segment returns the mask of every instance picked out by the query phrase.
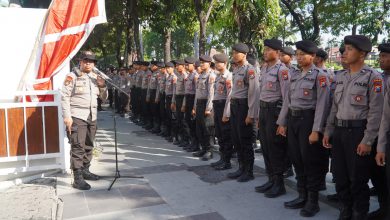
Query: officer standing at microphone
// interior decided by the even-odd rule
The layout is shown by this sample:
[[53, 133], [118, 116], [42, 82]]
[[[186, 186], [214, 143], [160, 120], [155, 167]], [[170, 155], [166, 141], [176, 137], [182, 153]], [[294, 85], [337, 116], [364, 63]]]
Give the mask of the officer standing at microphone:
[[100, 97], [104, 101], [108, 96], [108, 92], [104, 80], [92, 71], [97, 60], [94, 54], [90, 51], [86, 51], [82, 53], [80, 60], [80, 69], [67, 75], [62, 88], [61, 93], [62, 97], [61, 101], [64, 120], [71, 144], [71, 168], [74, 174], [74, 178], [72, 186], [77, 189], [84, 190], [88, 190], [92, 187], [84, 180], [98, 180], [100, 177], [94, 174], [89, 171], [90, 163], [92, 158], [93, 144], [96, 132], [97, 106], [97, 97]]

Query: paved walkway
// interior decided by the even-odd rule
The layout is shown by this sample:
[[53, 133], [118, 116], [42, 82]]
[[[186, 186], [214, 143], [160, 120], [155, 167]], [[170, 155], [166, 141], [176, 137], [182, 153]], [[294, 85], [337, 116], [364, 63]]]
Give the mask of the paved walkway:
[[[256, 167], [255, 171], [256, 179], [247, 183], [240, 183], [226, 178], [226, 173], [231, 171], [215, 171], [208, 166], [209, 162], [204, 162], [192, 157], [190, 153], [184, 152], [178, 147], [169, 143], [162, 138], [151, 134], [124, 118], [117, 117], [119, 155], [118, 156], [121, 175], [142, 175], [145, 179], [132, 179], [124, 178], [118, 179], [111, 191], [106, 191], [113, 178], [108, 178], [95, 182], [89, 181], [92, 187], [91, 191], [82, 191], [74, 190], [70, 185], [71, 181], [70, 176], [57, 176], [57, 193], [64, 203], [64, 219], [138, 219], [142, 220], [157, 219], [200, 219], [225, 220], [251, 219], [255, 220], [302, 219], [299, 214], [299, 210], [288, 210], [283, 207], [283, 202], [295, 198], [296, 191], [287, 186], [287, 194], [276, 199], [267, 199], [263, 195], [254, 192], [254, 187], [266, 181], [262, 167], [263, 163], [260, 155], [256, 155]], [[100, 175], [107, 176], [114, 175], [115, 168], [114, 137], [112, 117], [110, 112], [100, 112], [98, 121], [99, 129], [96, 139], [97, 143], [103, 150], [98, 159], [93, 161], [92, 171]], [[314, 219], [336, 219], [338, 212], [335, 208], [327, 204], [320, 203], [321, 211]], [[292, 178], [288, 181], [289, 185], [294, 186]], [[218, 156], [213, 160], [217, 160]]]

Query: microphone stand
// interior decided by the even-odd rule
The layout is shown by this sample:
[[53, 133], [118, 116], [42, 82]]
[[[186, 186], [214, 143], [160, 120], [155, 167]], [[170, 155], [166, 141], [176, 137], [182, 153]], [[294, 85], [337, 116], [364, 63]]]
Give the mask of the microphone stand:
[[[117, 135], [116, 116], [115, 112], [116, 110], [115, 104], [112, 113], [114, 121], [114, 137], [115, 159], [115, 163], [116, 167], [114, 179], [110, 185], [108, 189], [109, 192], [117, 179], [122, 178], [145, 178], [142, 176], [137, 176], [133, 175], [121, 176], [120, 173], [118, 163], [118, 159], [117, 140]], [[118, 91], [118, 95], [122, 93], [126, 95], [126, 96], [130, 98], [130, 95], [129, 95], [113, 82], [112, 81], [109, 77], [100, 73], [100, 71], [95, 71], [96, 75], [97, 74], [107, 83], [113, 87], [113, 92], [115, 95], [115, 91]]]

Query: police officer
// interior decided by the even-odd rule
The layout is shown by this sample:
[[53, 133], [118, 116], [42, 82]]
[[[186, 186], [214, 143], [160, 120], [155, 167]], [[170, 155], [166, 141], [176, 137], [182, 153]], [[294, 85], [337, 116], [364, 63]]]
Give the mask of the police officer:
[[139, 68], [136, 74], [135, 80], [136, 82], [136, 105], [137, 106], [136, 111], [136, 119], [135, 123], [139, 125], [143, 124], [142, 111], [142, 99], [141, 95], [142, 91], [142, 84], [144, 73], [143, 61], [138, 61], [139, 65]]
[[193, 110], [192, 109], [192, 114], [196, 116], [196, 132], [201, 148], [201, 150], [193, 153], [193, 156], [200, 157], [204, 161], [210, 160], [213, 156], [211, 149], [210, 136], [211, 138], [213, 123], [213, 108], [214, 86], [216, 76], [210, 67], [212, 60], [211, 56], [205, 55], [201, 55], [200, 58], [201, 68], [201, 72], [198, 79], [196, 87], [196, 92]]
[[154, 129], [153, 128], [152, 133], [158, 134], [162, 131], [161, 127], [165, 124], [163, 123], [165, 112], [165, 91], [164, 93], [165, 85], [165, 78], [166, 72], [165, 67], [165, 63], [161, 62], [157, 62], [157, 67], [158, 65], [159, 70], [157, 74], [157, 86], [156, 90], [155, 99], [150, 101], [152, 101], [155, 103], [157, 112], [156, 113], [156, 125]]
[[173, 93], [172, 101], [172, 105], [173, 105], [176, 118], [176, 122], [174, 128], [174, 133], [176, 137], [176, 141], [172, 143], [175, 145], [179, 145], [181, 147], [183, 147], [188, 144], [188, 140], [189, 138], [184, 131], [184, 121], [185, 99], [185, 80], [187, 77], [187, 73], [185, 67], [185, 61], [183, 60], [178, 60], [174, 63], [176, 63], [177, 79]]
[[148, 104], [149, 108], [150, 120], [150, 125], [145, 129], [150, 130], [155, 129], [157, 125], [156, 121], [157, 119], [158, 109], [158, 105], [155, 103], [156, 93], [158, 82], [158, 73], [159, 75], [158, 66], [158, 61], [152, 61], [151, 63], [151, 67], [150, 69], [152, 73], [149, 79], [147, 92], [146, 101]]
[[176, 75], [174, 73], [174, 65], [171, 61], [165, 64], [168, 75], [166, 78], [165, 89], [165, 95], [166, 93], [165, 99], [165, 103], [166, 107], [165, 108], [166, 112], [167, 124], [167, 133], [166, 138], [169, 142], [173, 142], [173, 135], [172, 128], [173, 124], [172, 111], [173, 111], [172, 104], [173, 93], [177, 79]]
[[255, 68], [246, 61], [246, 56], [249, 51], [247, 44], [239, 43], [233, 46], [233, 59], [237, 67], [233, 70], [232, 90], [227, 100], [226, 105], [230, 105], [230, 109], [226, 107], [223, 118], [224, 123], [230, 121], [233, 144], [237, 152], [238, 157], [239, 167], [237, 171], [228, 174], [229, 178], [235, 179], [239, 182], [246, 182], [254, 179], [253, 173], [254, 155], [252, 144], [255, 135], [253, 127], [258, 119], [259, 109], [259, 87], [258, 74], [256, 74]]
[[151, 122], [152, 124], [152, 119], [150, 111], [150, 104], [147, 99], [147, 92], [149, 84], [152, 74], [152, 72], [149, 67], [151, 65], [150, 62], [145, 62], [144, 65], [144, 74], [142, 84], [142, 95], [141, 93], [142, 101], [142, 111], [144, 119], [144, 123], [142, 126], [143, 128], [148, 130], [151, 126], [152, 128]]
[[81, 66], [79, 71], [69, 73], [66, 77], [61, 91], [62, 99], [61, 98], [64, 121], [71, 143], [71, 169], [73, 170], [74, 178], [72, 186], [77, 189], [84, 190], [88, 190], [92, 187], [84, 180], [98, 180], [100, 177], [94, 174], [89, 171], [90, 164], [92, 157], [93, 144], [96, 132], [97, 102], [98, 95], [104, 101], [108, 95], [104, 80], [99, 77], [92, 71], [96, 61], [95, 55], [90, 51], [86, 51], [82, 53], [79, 65]]
[[256, 192], [265, 193], [265, 196], [271, 198], [277, 197], [286, 193], [283, 177], [283, 174], [286, 169], [287, 142], [285, 137], [276, 134], [277, 126], [276, 122], [280, 112], [285, 95], [289, 87], [289, 81], [290, 79], [289, 70], [279, 59], [279, 54], [282, 49], [282, 41], [275, 39], [268, 39], [264, 41], [264, 51], [263, 56], [266, 64], [262, 66], [261, 70], [260, 85], [260, 102], [259, 125], [259, 134], [266, 170], [268, 177], [268, 181], [264, 184], [255, 188]]
[[280, 61], [285, 64], [286, 67], [293, 71], [294, 70], [299, 69], [292, 63], [295, 53], [294, 49], [291, 47], [283, 47], [280, 54]]
[[190, 144], [182, 148], [188, 152], [195, 152], [200, 150], [198, 140], [196, 136], [196, 126], [194, 118], [192, 116], [192, 111], [195, 99], [196, 87], [197, 82], [199, 75], [196, 71], [195, 68], [196, 59], [193, 57], [188, 57], [184, 59], [186, 64], [186, 69], [188, 74], [185, 80], [185, 111], [184, 115], [185, 123], [185, 131], [186, 135], [190, 137]]
[[119, 77], [120, 75], [118, 87], [119, 86], [126, 94], [121, 92], [119, 94], [120, 104], [119, 113], [123, 118], [129, 111], [129, 105], [130, 101], [128, 95], [129, 93], [127, 85], [128, 85], [128, 78], [127, 69], [123, 67], [119, 69]]
[[328, 169], [328, 155], [327, 150], [322, 147], [320, 143], [326, 117], [325, 113], [325, 109], [329, 96], [329, 84], [327, 75], [313, 64], [314, 57], [318, 49], [315, 43], [308, 40], [304, 40], [296, 43], [297, 50], [296, 54], [298, 63], [301, 69], [291, 73], [290, 86], [284, 99], [282, 109], [277, 122], [278, 126], [277, 135], [287, 136], [288, 142], [289, 153], [296, 172], [297, 186], [299, 195], [297, 199], [284, 203], [286, 208], [297, 209], [301, 208], [300, 215], [306, 217], [312, 217], [319, 211], [318, 198], [318, 192], [325, 189], [325, 179]]
[[[390, 43], [383, 43], [385, 44], [380, 44], [378, 48], [380, 52], [379, 57], [379, 61], [380, 67], [383, 71], [384, 86], [385, 84], [384, 90], [385, 96], [384, 101], [383, 112], [378, 137], [378, 141], [376, 157], [376, 164], [382, 168], [374, 168], [372, 182], [374, 186], [378, 193], [379, 209], [369, 214], [369, 219], [389, 219], [388, 211], [390, 207], [389, 208], [388, 196], [390, 187], [390, 165], [385, 166], [385, 162], [388, 157], [389, 159], [389, 128], [390, 122], [389, 118], [390, 102], [389, 91], [390, 83], [388, 79], [390, 75]], [[382, 188], [382, 184], [387, 184], [386, 189]]]
[[226, 105], [226, 100], [231, 91], [232, 81], [232, 73], [227, 70], [227, 64], [230, 58], [225, 54], [217, 54], [212, 57], [214, 58], [217, 75], [215, 82], [214, 94], [213, 105], [214, 114], [215, 134], [218, 140], [220, 156], [220, 160], [210, 164], [217, 170], [222, 170], [231, 169], [231, 159], [233, 150], [233, 146], [231, 138], [231, 128], [229, 122], [223, 122], [222, 120], [225, 109], [230, 109], [230, 105]]
[[[345, 49], [344, 56], [349, 69], [344, 71], [337, 76], [336, 87], [331, 112], [328, 118], [324, 137], [323, 141], [323, 145], [328, 148], [332, 147], [332, 152], [333, 162], [335, 166], [336, 188], [341, 205], [340, 219], [366, 219], [369, 208], [369, 189], [368, 184], [373, 157], [370, 156], [371, 151], [378, 133], [383, 104], [383, 81], [381, 75], [375, 70], [365, 65], [364, 61], [367, 55], [372, 50], [372, 45], [370, 41], [367, 37], [360, 35], [344, 37]], [[333, 137], [333, 144], [329, 143], [330, 137]]]

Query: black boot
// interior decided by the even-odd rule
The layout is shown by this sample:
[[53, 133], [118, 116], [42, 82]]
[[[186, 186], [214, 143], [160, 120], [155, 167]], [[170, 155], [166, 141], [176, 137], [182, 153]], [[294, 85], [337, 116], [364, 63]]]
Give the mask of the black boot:
[[275, 180], [269, 176], [268, 179], [268, 181], [262, 185], [255, 187], [255, 191], [259, 193], [264, 193], [272, 187], [274, 183], [273, 181]]
[[177, 137], [175, 137], [173, 143], [175, 145], [179, 145], [181, 143]]
[[307, 191], [304, 189], [298, 189], [298, 198], [295, 199], [291, 201], [287, 202], [284, 203], [285, 208], [294, 209], [298, 209], [303, 208], [306, 202], [307, 198]]
[[286, 178], [293, 176], [294, 174], [292, 167], [290, 167], [283, 173], [283, 177]]
[[367, 213], [359, 212], [354, 210], [352, 214], [352, 220], [367, 220]]
[[316, 215], [320, 210], [318, 202], [319, 197], [318, 199], [319, 194], [317, 190], [316, 192], [309, 191], [308, 193], [308, 197], [307, 201], [305, 205], [301, 211], [300, 210], [300, 215], [304, 217], [312, 217]]
[[238, 170], [234, 171], [236, 172], [229, 173], [228, 172], [227, 177], [231, 179], [235, 179], [239, 177], [243, 174], [244, 170], [244, 168], [243, 163], [239, 161], [239, 166]]
[[74, 188], [81, 190], [88, 190], [92, 187], [84, 180], [83, 176], [82, 171], [81, 169], [76, 169], [78, 170], [73, 170], [74, 180], [72, 186]]
[[253, 162], [247, 162], [244, 166], [244, 171], [242, 175], [237, 179], [237, 182], [247, 182], [254, 179], [253, 170]]
[[231, 169], [232, 167], [230, 161], [226, 161], [221, 164], [221, 165], [214, 167], [216, 171], [217, 170], [224, 170]]
[[85, 166], [82, 170], [82, 175], [85, 180], [91, 180], [95, 181], [100, 179], [100, 176], [97, 175], [92, 173], [92, 172], [89, 171], [89, 166]]
[[265, 197], [270, 198], [275, 198], [281, 195], [286, 194], [286, 190], [285, 188], [283, 176], [281, 174], [280, 176], [276, 175], [273, 179], [274, 179], [274, 183], [272, 187], [264, 193]]
[[207, 150], [205, 154], [202, 156], [201, 160], [203, 161], [207, 161], [213, 158], [213, 152], [211, 150]]
[[367, 219], [370, 220], [381, 220], [390, 219], [390, 218], [386, 218], [388, 214], [388, 210], [385, 208], [388, 206], [384, 206], [380, 205], [380, 208], [368, 214]]
[[223, 153], [220, 153], [220, 159], [216, 162], [211, 163], [210, 166], [215, 168], [216, 167], [217, 167], [223, 164], [224, 162], [224, 160]]
[[340, 212], [338, 220], [350, 220], [352, 217], [352, 207], [347, 205], [342, 204], [340, 208]]
[[205, 155], [207, 151], [203, 150], [199, 150], [199, 151], [193, 153], [193, 156], [196, 157], [203, 157], [203, 155]]

